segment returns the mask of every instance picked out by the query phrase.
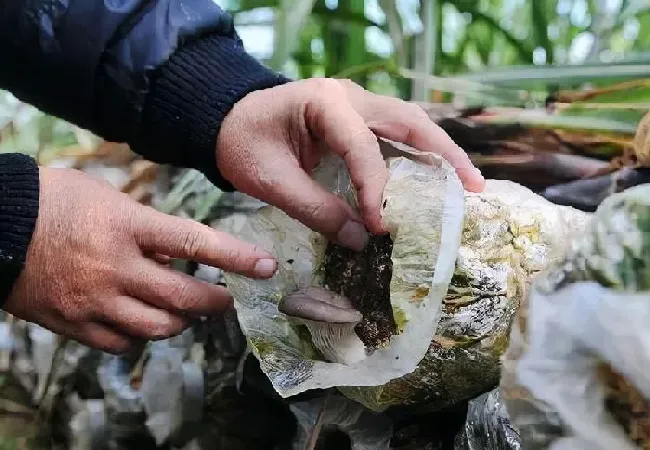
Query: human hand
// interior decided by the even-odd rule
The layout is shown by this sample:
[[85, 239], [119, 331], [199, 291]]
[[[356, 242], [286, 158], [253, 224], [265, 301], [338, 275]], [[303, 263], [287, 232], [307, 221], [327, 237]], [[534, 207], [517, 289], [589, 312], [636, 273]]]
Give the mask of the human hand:
[[[435, 152], [445, 158], [456, 170], [466, 189], [477, 192], [483, 189], [485, 181], [463, 150], [416, 105], [394, 98], [374, 94], [349, 81], [317, 78], [292, 82], [272, 88], [253, 92], [238, 102], [223, 121], [217, 144], [217, 165], [222, 175], [241, 191], [284, 210], [287, 214], [338, 243], [357, 250], [362, 249], [368, 238], [366, 228], [375, 235], [387, 232], [380, 216], [382, 196], [389, 174], [380, 152], [376, 135], [407, 144], [421, 151]], [[317, 184], [309, 175], [326, 151], [332, 151], [344, 158], [358, 194], [361, 217], [346, 203]]]
[[188, 325], [188, 318], [216, 313], [230, 307], [232, 300], [225, 288], [207, 283], [172, 269], [165, 264], [171, 258], [192, 260], [255, 278], [270, 278], [278, 265], [267, 252], [196, 222], [166, 215], [140, 204], [103, 181], [97, 180], [76, 170], [40, 168], [40, 211], [27, 256], [26, 264], [3, 308], [21, 319], [33, 322], [90, 346], [114, 353], [126, 352], [135, 341], [167, 338], [180, 333]]

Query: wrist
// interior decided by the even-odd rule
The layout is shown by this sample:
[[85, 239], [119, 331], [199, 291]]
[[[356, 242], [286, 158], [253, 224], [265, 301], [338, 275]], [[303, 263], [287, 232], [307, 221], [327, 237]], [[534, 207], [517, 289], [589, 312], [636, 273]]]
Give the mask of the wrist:
[[216, 142], [223, 120], [237, 102], [251, 92], [282, 84], [290, 80], [267, 68], [246, 53], [239, 40], [213, 35], [193, 42], [178, 50], [162, 68], [154, 82], [143, 113], [143, 123], [141, 141], [147, 145], [135, 146], [134, 150], [142, 152], [156, 151], [157, 161], [200, 170], [215, 184], [225, 190], [232, 190], [232, 186], [219, 173], [216, 166]]

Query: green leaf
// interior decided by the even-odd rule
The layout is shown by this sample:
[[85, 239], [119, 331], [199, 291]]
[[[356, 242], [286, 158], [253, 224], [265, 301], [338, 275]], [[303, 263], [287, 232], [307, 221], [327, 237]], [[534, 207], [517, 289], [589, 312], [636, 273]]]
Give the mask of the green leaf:
[[299, 40], [296, 38], [300, 33], [307, 20], [316, 0], [280, 0], [280, 7], [276, 10], [274, 30], [274, 53], [269, 63], [270, 67], [276, 70], [283, 70], [290, 57], [297, 48]]
[[632, 86], [628, 84], [623, 85], [618, 89], [611, 87], [598, 94], [583, 101], [574, 102], [568, 107], [561, 109], [558, 115], [567, 116], [572, 116], [589, 117], [621, 121], [631, 124], [636, 125], [650, 108], [650, 78]]
[[516, 113], [481, 117], [481, 121], [490, 123], [503, 124], [517, 124], [525, 126], [529, 128], [548, 129], [560, 129], [564, 130], [596, 132], [605, 134], [626, 135], [630, 136], [635, 134], [636, 130], [636, 123], [632, 123], [621, 120], [604, 119], [598, 118], [575, 116], [565, 116], [545, 114], [541, 114], [536, 111], [523, 111]]
[[165, 213], [170, 214], [177, 210], [185, 201], [189, 196], [193, 194], [196, 190], [197, 185], [203, 181], [204, 177], [200, 172], [194, 170], [190, 170], [183, 174], [179, 181], [174, 186], [165, 199], [162, 204], [157, 207], [158, 210]]
[[412, 80], [419, 80], [427, 85], [430, 89], [459, 94], [465, 96], [475, 96], [487, 102], [494, 101], [498, 104], [505, 103], [517, 103], [521, 102], [521, 92], [508, 89], [503, 89], [495, 86], [461, 77], [440, 77], [422, 73], [415, 72], [405, 68], [400, 68], [399, 72], [401, 76]]
[[492, 84], [511, 87], [542, 86], [552, 83], [571, 85], [597, 80], [609, 81], [644, 78], [650, 75], [650, 64], [599, 64], [539, 66], [516, 66], [500, 69], [487, 69], [478, 73], [459, 75], [458, 78], [469, 81], [480, 81], [484, 84]]
[[496, 33], [500, 34], [516, 51], [522, 62], [533, 63], [533, 54], [532, 49], [529, 48], [525, 42], [515, 37], [511, 31], [500, 26], [498, 22], [493, 16], [478, 10], [475, 3], [470, 3], [458, 2], [455, 6], [458, 11], [462, 13], [468, 13], [472, 15], [473, 22], [469, 27], [473, 27], [477, 24], [482, 24], [488, 27]]
[[212, 210], [216, 207], [223, 195], [223, 192], [219, 189], [215, 187], [211, 189], [199, 199], [197, 201], [195, 208], [194, 220], [201, 222], [207, 218]]
[[547, 2], [535, 0], [530, 1], [532, 21], [532, 27], [535, 45], [544, 48], [546, 55], [546, 63], [551, 65], [554, 61], [554, 48], [548, 36], [548, 27], [549, 23], [547, 17], [545, 9]]
[[[348, 24], [354, 24], [368, 27], [371, 26], [382, 28], [382, 24], [373, 21], [367, 18], [363, 12], [358, 12], [335, 9], [333, 10], [326, 7], [325, 5], [316, 3], [311, 12], [312, 16], [320, 20], [331, 21], [339, 21]], [[234, 15], [260, 8], [272, 8], [276, 9], [280, 7], [280, 0], [248, 0], [241, 3], [240, 7], [229, 11]]]

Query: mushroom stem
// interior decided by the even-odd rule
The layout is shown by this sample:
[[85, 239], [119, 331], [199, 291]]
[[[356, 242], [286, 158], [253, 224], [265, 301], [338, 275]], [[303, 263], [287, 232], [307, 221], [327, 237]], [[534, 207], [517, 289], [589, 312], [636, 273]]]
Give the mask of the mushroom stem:
[[312, 337], [312, 342], [322, 353], [325, 358], [330, 361], [347, 365], [352, 365], [363, 360], [367, 357], [365, 346], [361, 340], [357, 335], [354, 328], [356, 324], [344, 323], [338, 324], [319, 322], [303, 321], [309, 330]]

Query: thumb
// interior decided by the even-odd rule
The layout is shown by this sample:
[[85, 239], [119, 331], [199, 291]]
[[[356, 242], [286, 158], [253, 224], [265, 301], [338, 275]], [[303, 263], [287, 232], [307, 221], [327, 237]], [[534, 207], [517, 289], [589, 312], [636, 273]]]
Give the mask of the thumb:
[[276, 178], [275, 182], [269, 183], [272, 187], [259, 196], [260, 199], [282, 210], [291, 217], [301, 222], [308, 227], [325, 235], [333, 242], [360, 252], [365, 246], [369, 236], [362, 219], [344, 200], [329, 192], [314, 180], [301, 168], [287, 164], [273, 171]]
[[220, 232], [198, 222], [164, 214], [157, 211], [152, 208], [143, 206], [135, 220], [134, 237], [141, 250], [146, 253], [152, 252], [169, 257], [193, 261], [255, 278], [271, 278], [277, 269], [277, 262], [272, 255], [257, 246], [241, 241], [226, 233]]

